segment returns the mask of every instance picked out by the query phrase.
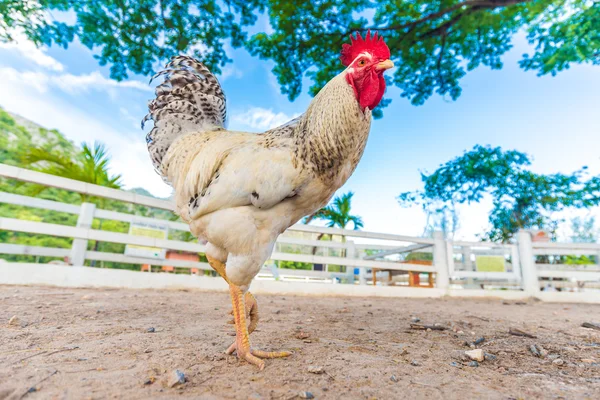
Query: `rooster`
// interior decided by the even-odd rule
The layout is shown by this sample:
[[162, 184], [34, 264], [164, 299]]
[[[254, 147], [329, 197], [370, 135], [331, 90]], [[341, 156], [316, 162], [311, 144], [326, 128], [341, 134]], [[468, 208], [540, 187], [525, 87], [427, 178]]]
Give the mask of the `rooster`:
[[304, 114], [282, 126], [259, 134], [226, 130], [226, 98], [216, 77], [201, 62], [186, 56], [174, 57], [164, 70], [154, 76], [164, 76], [164, 82], [156, 87], [156, 98], [149, 103], [149, 112], [142, 122], [152, 119], [154, 126], [146, 137], [149, 153], [156, 171], [174, 188], [176, 211], [189, 225], [191, 232], [198, 238], [206, 240], [206, 256], [210, 264], [229, 285], [237, 340], [226, 350], [262, 370], [265, 365], [264, 359], [290, 356], [290, 351], [267, 352], [251, 348], [249, 336], [258, 323], [258, 308], [256, 300], [248, 290], [252, 281], [271, 254], [278, 236], [296, 222], [326, 205], [336, 190], [342, 186], [354, 171], [364, 151], [371, 124], [371, 111], [381, 100], [385, 90], [384, 71], [393, 67], [389, 49], [382, 37], [368, 32], [364, 38], [359, 34], [350, 37], [351, 43], [342, 45], [340, 60], [346, 68], [324, 86], [312, 101]]

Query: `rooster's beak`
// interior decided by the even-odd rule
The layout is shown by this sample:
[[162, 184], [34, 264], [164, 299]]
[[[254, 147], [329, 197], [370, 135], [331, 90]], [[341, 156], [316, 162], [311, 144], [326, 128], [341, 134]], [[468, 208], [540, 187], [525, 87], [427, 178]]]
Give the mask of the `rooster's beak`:
[[376, 67], [377, 70], [386, 70], [394, 67], [394, 65], [392, 61], [388, 59], [377, 64]]

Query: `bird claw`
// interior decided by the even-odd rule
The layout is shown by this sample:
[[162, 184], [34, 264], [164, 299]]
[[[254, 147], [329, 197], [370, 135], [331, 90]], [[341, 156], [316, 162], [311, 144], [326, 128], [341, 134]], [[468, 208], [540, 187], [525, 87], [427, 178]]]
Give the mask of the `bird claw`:
[[237, 344], [235, 341], [226, 351], [226, 355], [230, 355], [236, 352], [239, 359], [245, 360], [251, 364], [257, 366], [261, 370], [263, 370], [265, 365], [263, 359], [284, 358], [292, 355], [293, 353], [289, 351], [269, 352], [253, 349], [248, 350], [250, 351], [237, 351]]

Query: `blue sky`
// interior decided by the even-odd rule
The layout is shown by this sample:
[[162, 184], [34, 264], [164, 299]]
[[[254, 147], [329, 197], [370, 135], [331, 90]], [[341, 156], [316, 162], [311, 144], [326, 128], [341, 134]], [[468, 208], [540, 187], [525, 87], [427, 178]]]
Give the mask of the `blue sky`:
[[[504, 58], [504, 69], [495, 72], [483, 67], [470, 73], [462, 80], [463, 94], [456, 102], [435, 95], [423, 106], [416, 107], [400, 97], [398, 89], [388, 87], [387, 96], [394, 101], [384, 112], [384, 118], [374, 121], [365, 154], [357, 170], [340, 192], [355, 191], [353, 210], [363, 217], [366, 230], [415, 235], [422, 233], [425, 216], [417, 209], [401, 209], [394, 198], [401, 192], [421, 188], [419, 170], [432, 171], [441, 164], [478, 144], [500, 146], [526, 152], [534, 157], [533, 169], [539, 173], [570, 172], [584, 165], [589, 166], [592, 173], [600, 173], [600, 68], [587, 65], [575, 66], [555, 77], [537, 77], [535, 72], [525, 72], [517, 67], [521, 54], [531, 49], [521, 35], [514, 42], [514, 47]], [[153, 171], [145, 149], [144, 134], [138, 127], [152, 93], [145, 77], [134, 77], [128, 81], [118, 83], [109, 79], [107, 68], [99, 66], [91, 51], [76, 42], [66, 50], [58, 48], [37, 48], [20, 37], [18, 43], [0, 44], [0, 106], [46, 127], [58, 129], [75, 142], [100, 140], [107, 144], [113, 156], [112, 171], [122, 174], [126, 187], [142, 186], [157, 196], [168, 196], [171, 190]], [[253, 58], [241, 49], [232, 52], [233, 63], [226, 67], [220, 79], [228, 98], [229, 128], [259, 132], [285, 122], [306, 109], [311, 99], [306, 93], [293, 103], [280, 93], [269, 63]], [[487, 204], [462, 207], [459, 237], [471, 238], [487, 226]]]

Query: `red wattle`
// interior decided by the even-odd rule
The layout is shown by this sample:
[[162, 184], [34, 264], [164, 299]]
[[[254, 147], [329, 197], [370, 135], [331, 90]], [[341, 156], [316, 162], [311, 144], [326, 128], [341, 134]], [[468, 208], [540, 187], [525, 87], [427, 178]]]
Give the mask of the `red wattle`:
[[385, 81], [385, 80], [382, 74], [379, 74], [378, 77], [379, 84], [378, 85], [378, 92], [374, 100], [370, 106], [368, 107], [372, 110], [379, 104], [384, 94], [386, 86]]
[[377, 79], [377, 75], [373, 70], [365, 76], [359, 91], [359, 101], [360, 105], [363, 109], [367, 107], [371, 108], [371, 107], [375, 100], [379, 91], [379, 80]]
[[353, 76], [350, 74], [346, 75], [347, 82], [350, 84], [354, 91], [356, 97], [359, 102], [360, 106], [363, 110], [368, 107], [371, 111], [378, 105], [382, 98], [385, 91], [385, 80], [381, 74], [378, 74], [374, 71], [367, 73], [362, 81], [355, 81]]

